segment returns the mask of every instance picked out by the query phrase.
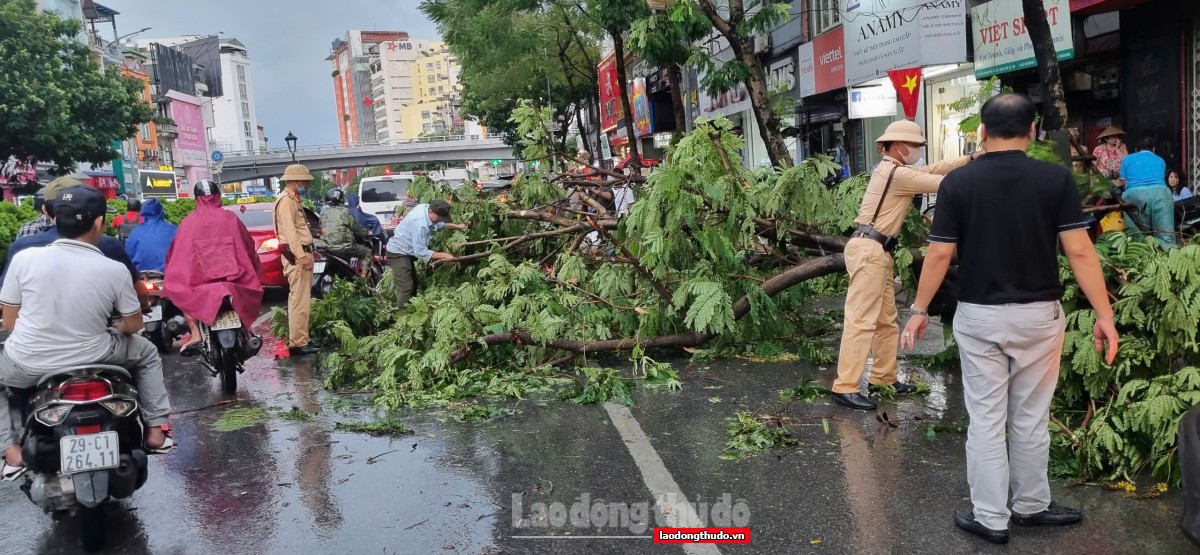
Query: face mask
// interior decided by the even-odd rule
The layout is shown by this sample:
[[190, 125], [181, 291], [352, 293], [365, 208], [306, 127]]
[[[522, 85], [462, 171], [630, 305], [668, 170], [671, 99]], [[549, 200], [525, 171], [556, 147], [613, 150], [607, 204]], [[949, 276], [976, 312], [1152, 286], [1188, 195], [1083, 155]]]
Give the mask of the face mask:
[[908, 146], [909, 151], [903, 160], [906, 165], [912, 165], [917, 163], [921, 159], [922, 155], [922, 151], [921, 147], [916, 147]]

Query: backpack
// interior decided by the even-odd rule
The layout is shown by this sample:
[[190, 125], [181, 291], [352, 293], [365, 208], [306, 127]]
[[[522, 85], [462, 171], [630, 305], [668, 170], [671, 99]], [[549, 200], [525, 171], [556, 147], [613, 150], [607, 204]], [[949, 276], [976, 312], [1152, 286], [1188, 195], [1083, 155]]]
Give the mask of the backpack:
[[118, 226], [118, 237], [121, 243], [124, 244], [132, 232], [140, 223], [141, 218], [129, 220], [128, 218]]

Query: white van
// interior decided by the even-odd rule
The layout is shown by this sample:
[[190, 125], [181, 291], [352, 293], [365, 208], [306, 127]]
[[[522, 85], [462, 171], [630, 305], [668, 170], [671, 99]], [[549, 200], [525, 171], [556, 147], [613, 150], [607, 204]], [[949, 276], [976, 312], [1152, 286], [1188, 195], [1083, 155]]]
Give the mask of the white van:
[[405, 198], [416, 177], [416, 175], [409, 173], [387, 175], [363, 178], [360, 182], [358, 191], [354, 191], [359, 195], [360, 206], [364, 213], [374, 215], [378, 218], [385, 229], [390, 231], [393, 227], [391, 223], [395, 216], [397, 207], [402, 205]]

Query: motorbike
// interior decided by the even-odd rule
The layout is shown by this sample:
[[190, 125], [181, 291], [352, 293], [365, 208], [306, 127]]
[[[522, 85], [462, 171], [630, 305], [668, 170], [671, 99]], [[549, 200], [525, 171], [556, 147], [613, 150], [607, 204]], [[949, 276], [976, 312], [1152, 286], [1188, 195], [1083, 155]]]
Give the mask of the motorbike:
[[56, 520], [66, 515], [80, 515], [82, 545], [87, 552], [98, 550], [106, 540], [106, 529], [102, 505], [111, 500], [128, 498], [147, 481], [148, 453], [144, 440], [147, 425], [139, 409], [138, 394], [131, 374], [122, 367], [91, 364], [60, 369], [42, 378], [36, 386], [26, 389], [9, 389], [10, 407], [14, 422], [19, 423], [23, 457], [26, 468], [21, 489], [31, 501]]
[[315, 242], [312, 293], [313, 298], [322, 298], [331, 290], [336, 279], [354, 279], [359, 276], [363, 264], [369, 264], [368, 282], [373, 289], [378, 284], [383, 275], [386, 263], [386, 255], [384, 243], [374, 236], [368, 240], [372, 253], [370, 260], [364, 260], [354, 257], [348, 257], [338, 253], [334, 253], [325, 248], [318, 238]]
[[238, 375], [244, 372], [244, 362], [257, 355], [262, 345], [262, 337], [249, 334], [238, 315], [233, 309], [230, 301], [227, 297], [211, 327], [203, 322], [198, 323], [202, 337], [203, 364], [214, 377], [219, 377], [223, 393], [230, 395], [236, 394]]
[[144, 316], [144, 326], [141, 333], [157, 347], [160, 353], [164, 353], [188, 331], [186, 320], [182, 312], [169, 300], [161, 296], [164, 276], [162, 272], [150, 271], [145, 271], [141, 273], [143, 287], [150, 297], [150, 309]]

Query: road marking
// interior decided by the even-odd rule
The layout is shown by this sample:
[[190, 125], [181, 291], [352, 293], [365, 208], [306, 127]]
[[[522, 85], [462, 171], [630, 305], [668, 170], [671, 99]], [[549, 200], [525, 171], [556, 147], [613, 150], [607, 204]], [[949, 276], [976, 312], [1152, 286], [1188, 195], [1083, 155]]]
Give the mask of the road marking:
[[[610, 402], [605, 404], [605, 408], [631, 455], [643, 478], [645, 484], [656, 498], [658, 506], [664, 506], [667, 499], [673, 500], [674, 510], [666, 516], [670, 527], [696, 528], [705, 526], [665, 465], [639, 424], [626, 406]], [[683, 544], [683, 551], [689, 555], [720, 555], [720, 550], [714, 544]]]

